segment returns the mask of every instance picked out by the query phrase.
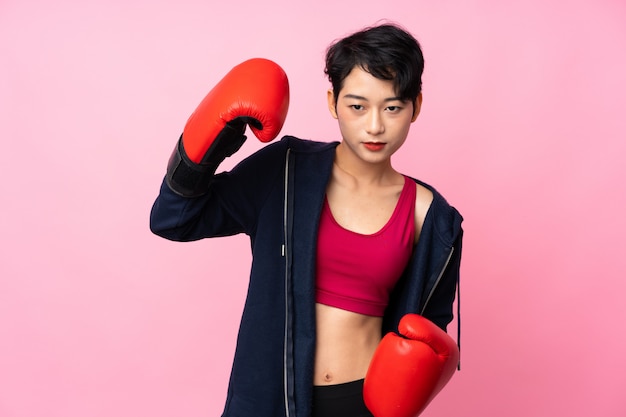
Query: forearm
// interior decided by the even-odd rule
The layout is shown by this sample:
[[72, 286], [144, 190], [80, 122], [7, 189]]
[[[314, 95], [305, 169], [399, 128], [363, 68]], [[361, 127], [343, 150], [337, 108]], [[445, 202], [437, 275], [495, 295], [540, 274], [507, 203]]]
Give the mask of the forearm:
[[209, 236], [209, 229], [202, 227], [202, 212], [205, 210], [211, 198], [211, 194], [206, 194], [202, 196], [189, 198], [180, 196], [170, 189], [165, 180], [161, 184], [160, 191], [152, 207], [150, 215], [150, 228], [153, 233], [166, 239], [178, 241], [188, 241], [197, 240]]

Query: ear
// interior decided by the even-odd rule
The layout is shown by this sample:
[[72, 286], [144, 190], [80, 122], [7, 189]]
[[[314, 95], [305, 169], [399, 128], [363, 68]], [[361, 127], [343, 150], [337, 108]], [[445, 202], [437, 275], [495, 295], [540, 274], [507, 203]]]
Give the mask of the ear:
[[330, 112], [332, 117], [336, 119], [338, 118], [336, 106], [336, 102], [334, 96], [334, 91], [330, 88], [327, 92], [327, 96], [328, 108]]
[[421, 91], [420, 93], [417, 97], [414, 103], [414, 109], [412, 118], [411, 122], [415, 121], [419, 115], [421, 109], [422, 101], [423, 97]]

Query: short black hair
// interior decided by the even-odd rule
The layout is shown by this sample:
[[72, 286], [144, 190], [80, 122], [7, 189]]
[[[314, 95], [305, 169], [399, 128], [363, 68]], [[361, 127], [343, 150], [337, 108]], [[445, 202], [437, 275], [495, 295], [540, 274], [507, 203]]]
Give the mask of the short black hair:
[[345, 79], [352, 70], [357, 66], [379, 79], [393, 81], [396, 94], [403, 100], [409, 100], [415, 103], [423, 85], [421, 79], [424, 67], [424, 60], [420, 44], [413, 35], [398, 25], [391, 23], [386, 23], [375, 26], [368, 27], [336, 41], [329, 46], [326, 53], [326, 65], [324, 71], [332, 85], [336, 102]]

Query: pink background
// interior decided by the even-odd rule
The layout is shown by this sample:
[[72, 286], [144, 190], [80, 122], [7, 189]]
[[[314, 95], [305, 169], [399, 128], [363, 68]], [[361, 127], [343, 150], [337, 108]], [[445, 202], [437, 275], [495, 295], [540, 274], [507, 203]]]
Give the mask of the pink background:
[[[433, 184], [464, 214], [466, 235], [462, 273], [463, 339], [462, 368], [423, 416], [626, 416], [626, 347], [624, 297], [626, 291], [624, 243], [626, 197], [624, 160], [626, 155], [626, 4], [622, 0], [554, 1], [430, 1], [398, 0], [393, 2], [242, 0], [236, 2], [127, 0], [123, 1], [0, 1], [0, 122], [2, 142], [0, 232], [0, 417], [218, 416], [222, 409], [249, 266], [248, 242], [244, 236], [185, 244], [168, 242], [150, 234], [147, 219], [170, 153], [190, 112], [213, 84], [234, 65], [256, 55], [280, 62], [290, 76], [293, 99], [283, 133], [324, 140], [337, 140], [338, 129], [325, 108], [324, 49], [330, 41], [383, 18], [399, 21], [422, 42], [426, 58], [423, 111], [396, 163], [399, 169]], [[262, 146], [252, 139], [225, 167]]]

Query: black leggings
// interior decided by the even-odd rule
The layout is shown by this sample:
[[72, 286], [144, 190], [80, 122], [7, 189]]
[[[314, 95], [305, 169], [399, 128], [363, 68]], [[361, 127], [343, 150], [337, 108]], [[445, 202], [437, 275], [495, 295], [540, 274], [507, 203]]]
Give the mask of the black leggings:
[[363, 398], [363, 379], [356, 381], [334, 385], [322, 386], [313, 386], [313, 409], [312, 417], [374, 417], [366, 407]]

